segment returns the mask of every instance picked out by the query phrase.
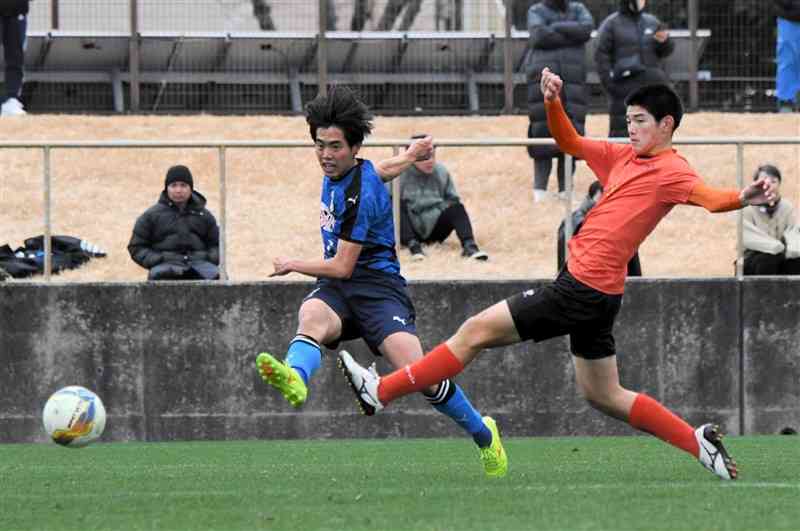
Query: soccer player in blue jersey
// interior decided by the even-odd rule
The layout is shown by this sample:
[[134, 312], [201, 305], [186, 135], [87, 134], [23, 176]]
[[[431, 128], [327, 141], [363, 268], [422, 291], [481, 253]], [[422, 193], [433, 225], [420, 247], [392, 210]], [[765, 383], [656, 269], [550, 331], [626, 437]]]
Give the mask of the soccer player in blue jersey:
[[[306, 106], [306, 116], [323, 176], [320, 222], [324, 258], [308, 260], [281, 257], [275, 258], [273, 277], [295, 272], [317, 278], [316, 286], [305, 298], [300, 306], [297, 336], [290, 342], [285, 360], [281, 361], [266, 352], [257, 356], [256, 365], [263, 380], [277, 389], [291, 405], [299, 407], [306, 401], [309, 382], [321, 363], [321, 344], [334, 350], [340, 341], [363, 338], [374, 354], [384, 356], [395, 368], [404, 367], [422, 357], [423, 351], [416, 333], [414, 307], [407, 293], [397, 257], [391, 198], [384, 184], [418, 161], [430, 156], [433, 146], [431, 137], [415, 140], [404, 153], [376, 163], [356, 157], [364, 139], [372, 130], [372, 113], [348, 87], [333, 85], [326, 96], [319, 96]], [[507, 459], [495, 421], [490, 417], [481, 417], [458, 385], [447, 379], [421, 391], [434, 408], [451, 418], [474, 438], [486, 475], [500, 478], [507, 472]]]

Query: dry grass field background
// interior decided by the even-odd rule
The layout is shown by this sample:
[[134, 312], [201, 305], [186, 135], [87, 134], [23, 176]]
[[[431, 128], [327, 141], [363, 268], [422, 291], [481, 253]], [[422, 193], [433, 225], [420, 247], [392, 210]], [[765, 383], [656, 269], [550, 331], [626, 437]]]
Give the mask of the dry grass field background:
[[[219, 168], [215, 149], [58, 149], [52, 153], [53, 234], [75, 235], [107, 249], [108, 258], [93, 260], [80, 269], [62, 274], [56, 280], [72, 282], [144, 280], [147, 273], [131, 261], [126, 249], [135, 218], [158, 199], [167, 167], [179, 163], [189, 165], [195, 177], [195, 188], [208, 198], [210, 210], [220, 217]], [[532, 202], [532, 165], [523, 148], [444, 148], [438, 149], [438, 159], [449, 167], [472, 219], [479, 245], [492, 256], [487, 264], [462, 260], [454, 235], [444, 245], [427, 247], [428, 260], [411, 264], [406, 249], [400, 252], [404, 275], [410, 279], [468, 278], [491, 279], [549, 278], [555, 274], [555, 231], [566, 210], [561, 202]], [[232, 149], [228, 151], [228, 270], [231, 281], [267, 280], [273, 256], [316, 257], [322, 255], [318, 223], [320, 174], [312, 149]], [[309, 135], [303, 117], [139, 116], [33, 116], [0, 120], [0, 137], [7, 140], [307, 140]], [[677, 206], [639, 250], [645, 277], [700, 277], [732, 275], [735, 254], [736, 214], [710, 214], [699, 207]], [[0, 242], [19, 247], [25, 238], [43, 233], [42, 150], [0, 149]], [[523, 138], [528, 123], [525, 116], [493, 117], [377, 117], [373, 139], [400, 139], [418, 132], [430, 132], [438, 139]], [[800, 136], [800, 114], [687, 114], [676, 138], [704, 136]], [[758, 163], [777, 163], [784, 175], [783, 195], [797, 205], [800, 201], [800, 148], [796, 146], [745, 147], [745, 170], [747, 180]], [[735, 146], [678, 146], [680, 150], [710, 185], [736, 187]], [[576, 175], [576, 207], [592, 180], [591, 172], [581, 162]], [[607, 116], [591, 115], [586, 126], [590, 137], [607, 134]], [[391, 155], [390, 149], [366, 148], [361, 154], [374, 160]], [[302, 281], [299, 274], [282, 278]], [[557, 187], [553, 174], [548, 189]]]

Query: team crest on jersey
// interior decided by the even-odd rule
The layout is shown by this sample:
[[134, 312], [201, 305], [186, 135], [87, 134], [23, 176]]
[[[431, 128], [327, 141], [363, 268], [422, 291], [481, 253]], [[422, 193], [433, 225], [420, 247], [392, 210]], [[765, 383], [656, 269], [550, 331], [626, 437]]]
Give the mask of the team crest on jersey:
[[331, 232], [333, 231], [335, 224], [335, 218], [332, 210], [325, 203], [321, 203], [320, 220], [320, 227], [324, 230]]

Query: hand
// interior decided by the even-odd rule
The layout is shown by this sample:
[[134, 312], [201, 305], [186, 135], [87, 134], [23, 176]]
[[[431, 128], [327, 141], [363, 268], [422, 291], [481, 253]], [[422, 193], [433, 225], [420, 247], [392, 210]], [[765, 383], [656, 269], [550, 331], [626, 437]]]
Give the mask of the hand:
[[777, 189], [778, 185], [775, 181], [770, 179], [760, 178], [743, 189], [740, 194], [740, 199], [743, 205], [762, 205], [766, 204], [773, 205], [778, 199]]
[[433, 137], [429, 135], [423, 138], [413, 140], [406, 151], [406, 155], [412, 160], [417, 161], [421, 161], [429, 159], [433, 153]]
[[661, 29], [663, 30], [659, 30], [654, 33], [654, 38], [657, 42], [662, 43], [666, 42], [668, 40], [669, 36], [669, 31], [666, 29]]
[[541, 77], [540, 88], [545, 100], [548, 101], [554, 101], [558, 96], [563, 85], [562, 79], [556, 74], [552, 73], [548, 67], [546, 67], [542, 70]]
[[269, 275], [269, 277], [283, 276], [293, 272], [293, 271], [290, 265], [291, 259], [284, 257], [278, 257], [273, 259], [274, 272]]

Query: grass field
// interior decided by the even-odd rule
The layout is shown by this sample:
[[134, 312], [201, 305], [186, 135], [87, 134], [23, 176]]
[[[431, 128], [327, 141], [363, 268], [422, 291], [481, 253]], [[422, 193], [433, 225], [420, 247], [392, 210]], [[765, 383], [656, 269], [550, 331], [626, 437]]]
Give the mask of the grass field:
[[77, 451], [50, 445], [0, 445], [0, 475], [3, 485], [0, 497], [0, 528], [11, 530], [42, 529], [133, 529], [409, 530], [797, 530], [800, 526], [800, 454], [797, 436], [730, 437], [727, 444], [740, 465], [741, 480], [722, 483], [687, 456], [650, 437], [605, 438], [520, 438], [506, 440], [511, 472], [503, 480], [484, 479], [473, 446], [462, 439], [155, 443], [100, 444]]

